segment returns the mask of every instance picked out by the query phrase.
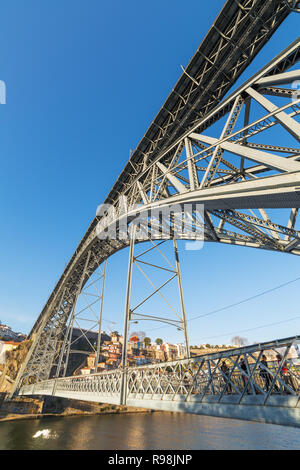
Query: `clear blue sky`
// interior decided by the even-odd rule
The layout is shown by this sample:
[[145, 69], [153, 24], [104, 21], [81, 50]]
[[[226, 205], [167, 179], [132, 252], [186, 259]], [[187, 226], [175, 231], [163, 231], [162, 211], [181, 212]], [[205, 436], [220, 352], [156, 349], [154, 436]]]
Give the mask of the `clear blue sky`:
[[[108, 2], [75, 0], [52, 1], [48, 0], [3, 0], [1, 7], [0, 45], [0, 79], [5, 81], [7, 88], [7, 105], [0, 105], [1, 194], [0, 269], [0, 320], [16, 330], [28, 333], [77, 245], [95, 214], [96, 208], [105, 198], [128, 158], [181, 74], [180, 65], [187, 64], [223, 5], [223, 1], [200, 2], [196, 0], [154, 0], [150, 2], [133, 0]], [[207, 243], [201, 251], [181, 251], [185, 298], [189, 318], [223, 307], [300, 276], [300, 259], [294, 256]], [[299, 281], [279, 290], [234, 308], [190, 322], [191, 343], [228, 343], [236, 330], [253, 342], [300, 333], [300, 320], [247, 333], [242, 330], [293, 317], [299, 314]], [[123, 324], [127, 250], [113, 257], [109, 265], [104, 316], [115, 320], [120, 331]], [[295, 39], [300, 17], [292, 13], [240, 79], [239, 84]], [[160, 336], [173, 342], [181, 339], [173, 329], [152, 330], [146, 325], [138, 325], [153, 338]]]

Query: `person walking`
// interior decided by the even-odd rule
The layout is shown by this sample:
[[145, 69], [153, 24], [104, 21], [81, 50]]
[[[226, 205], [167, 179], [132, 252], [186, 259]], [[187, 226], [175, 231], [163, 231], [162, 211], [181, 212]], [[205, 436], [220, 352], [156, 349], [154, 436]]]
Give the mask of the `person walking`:
[[271, 384], [272, 382], [272, 377], [269, 371], [268, 370], [267, 357], [263, 353], [262, 357], [262, 361], [261, 359], [259, 367], [260, 371], [259, 374], [262, 379], [263, 379], [264, 383], [265, 391], [268, 392]]
[[231, 394], [232, 392], [232, 387], [230, 382], [228, 382], [230, 370], [226, 364], [226, 363], [225, 359], [222, 363], [221, 368], [220, 368], [223, 373], [225, 377], [223, 377], [225, 385], [225, 393]]
[[[295, 391], [295, 388], [293, 382], [288, 366], [287, 361], [283, 361], [285, 362], [281, 365], [280, 375], [286, 385], [291, 388]], [[282, 356], [279, 354], [276, 355], [278, 366], [279, 366], [282, 361]], [[286, 393], [289, 394], [291, 394], [292, 393], [288, 390], [290, 389], [286, 389]]]
[[240, 367], [245, 373], [246, 374], [241, 374], [243, 379], [244, 388], [247, 387], [246, 391], [248, 395], [250, 392], [248, 386], [248, 375], [247, 366], [244, 358], [242, 358], [240, 362]]

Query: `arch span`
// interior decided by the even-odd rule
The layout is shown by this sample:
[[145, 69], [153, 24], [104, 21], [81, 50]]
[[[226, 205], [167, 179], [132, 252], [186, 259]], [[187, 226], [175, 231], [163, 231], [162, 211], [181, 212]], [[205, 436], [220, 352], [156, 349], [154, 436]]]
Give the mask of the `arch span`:
[[[98, 265], [110, 256], [128, 245], [128, 239], [99, 239], [100, 231], [125, 218], [129, 224], [136, 215], [136, 206], [140, 213], [147, 214], [151, 211], [177, 205], [204, 204], [201, 236], [206, 241], [236, 244], [300, 255], [300, 233], [296, 228], [300, 196], [300, 125], [298, 118], [300, 111], [300, 100], [289, 86], [300, 77], [300, 70], [294, 68], [300, 57], [300, 38], [288, 47], [221, 103], [226, 92], [239, 76], [245, 65], [241, 65], [245, 49], [238, 47], [235, 52], [241, 57], [229, 56], [230, 67], [224, 72], [224, 57], [213, 55], [214, 68], [221, 69], [224, 76], [234, 71], [234, 75], [226, 85], [211, 79], [208, 86], [216, 88], [218, 97], [211, 101], [211, 93], [200, 93], [200, 101], [187, 105], [190, 95], [184, 98], [185, 105], [178, 103], [178, 111], [168, 111], [162, 123], [156, 124], [160, 129], [158, 137], [151, 133], [146, 138], [150, 143], [149, 150], [139, 148], [139, 158], [135, 151], [105, 202], [111, 204], [112, 210], [108, 209], [101, 217], [96, 216], [83, 238], [50, 296], [30, 334], [32, 345], [16, 380], [15, 391], [28, 376], [40, 380], [48, 377], [64, 329], [79, 290], [87, 281]], [[230, 38], [232, 22], [237, 22], [233, 32], [247, 43], [247, 65], [291, 10], [291, 4], [285, 1], [237, 2], [228, 0], [218, 18], [222, 41], [226, 41], [226, 30]], [[198, 49], [203, 60], [197, 64], [197, 94], [201, 91], [206, 79], [203, 68], [205, 60], [211, 53], [205, 40]], [[188, 124], [178, 132], [169, 135], [170, 117], [175, 114]], [[262, 22], [269, 26], [268, 37], [257, 26]], [[267, 209], [278, 209], [278, 220], [269, 216]], [[289, 210], [286, 222], [282, 222], [282, 209]], [[182, 94], [177, 91], [171, 94], [170, 100]], [[188, 66], [184, 74], [184, 80], [191, 74]], [[278, 105], [278, 97], [285, 99], [285, 104]], [[171, 126], [173, 131], [178, 124], [176, 118]], [[250, 110], [253, 103], [256, 110], [255, 116]], [[255, 9], [255, 20], [249, 20]], [[241, 4], [248, 3], [246, 10]]]

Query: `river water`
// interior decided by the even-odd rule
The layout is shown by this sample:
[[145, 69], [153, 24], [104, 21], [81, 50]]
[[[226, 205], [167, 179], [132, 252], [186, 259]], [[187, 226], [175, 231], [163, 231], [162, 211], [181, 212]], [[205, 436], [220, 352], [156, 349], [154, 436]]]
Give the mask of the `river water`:
[[221, 450], [225, 449], [242, 450], [266, 449], [270, 450], [283, 449], [300, 449], [300, 429], [288, 427], [227, 419], [177, 413], [170, 413], [157, 412], [147, 413], [45, 418], [36, 420], [24, 420], [0, 422], [0, 450], [7, 450], [101, 450], [157, 450], [162, 449], [169, 450], [173, 449], [188, 450]]

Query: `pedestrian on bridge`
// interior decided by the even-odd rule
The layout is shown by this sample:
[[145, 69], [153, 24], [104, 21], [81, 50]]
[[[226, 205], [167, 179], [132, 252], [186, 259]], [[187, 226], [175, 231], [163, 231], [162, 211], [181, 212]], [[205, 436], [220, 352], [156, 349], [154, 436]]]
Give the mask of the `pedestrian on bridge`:
[[[287, 361], [283, 361], [285, 362], [281, 365], [280, 375], [286, 385], [291, 388], [295, 391], [295, 389], [291, 374], [288, 367]], [[276, 355], [278, 366], [279, 366], [282, 361], [282, 356], [279, 354]], [[286, 392], [287, 394], [291, 394], [291, 393], [287, 387]]]
[[242, 373], [243, 382], [244, 386], [244, 388], [247, 387], [246, 391], [247, 394], [251, 393], [250, 392], [248, 381], [248, 371], [246, 363], [244, 358], [242, 358], [240, 362], [240, 366], [244, 373]]
[[224, 378], [225, 386], [225, 393], [231, 394], [232, 392], [232, 387], [230, 382], [229, 381], [230, 370], [228, 366], [227, 367], [225, 359], [222, 363], [221, 368], [220, 368], [224, 375], [223, 380]]
[[262, 359], [259, 366], [260, 371], [259, 374], [262, 379], [263, 379], [266, 392], [268, 392], [271, 384], [272, 382], [272, 377], [269, 371], [268, 370], [267, 357], [263, 353], [262, 358]]

